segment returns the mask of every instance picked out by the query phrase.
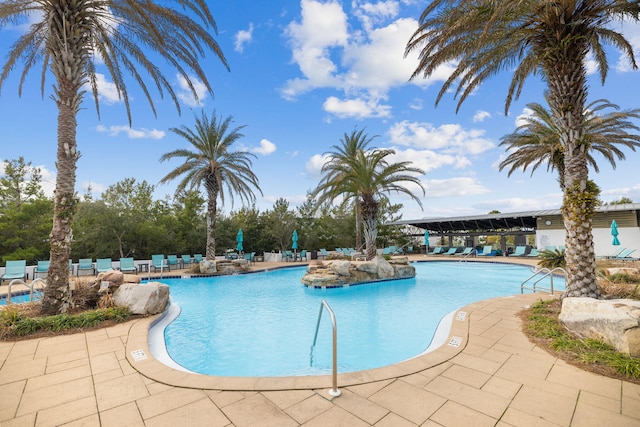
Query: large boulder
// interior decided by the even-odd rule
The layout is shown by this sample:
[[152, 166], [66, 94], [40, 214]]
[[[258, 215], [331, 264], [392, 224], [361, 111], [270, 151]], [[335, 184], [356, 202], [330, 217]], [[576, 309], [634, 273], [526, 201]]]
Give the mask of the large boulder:
[[133, 314], [157, 314], [163, 312], [169, 300], [169, 286], [158, 282], [148, 282], [145, 284], [123, 284], [116, 289], [113, 294], [113, 300], [116, 306], [125, 306], [129, 308]]
[[199, 265], [200, 273], [205, 274], [213, 274], [217, 272], [217, 267], [216, 262], [212, 260], [205, 259], [201, 261], [200, 261]]
[[620, 352], [628, 354], [633, 357], [640, 357], [640, 301], [624, 299], [606, 300], [600, 300], [584, 297], [566, 297], [563, 301], [559, 320], [571, 331], [584, 338], [591, 338], [603, 341]]

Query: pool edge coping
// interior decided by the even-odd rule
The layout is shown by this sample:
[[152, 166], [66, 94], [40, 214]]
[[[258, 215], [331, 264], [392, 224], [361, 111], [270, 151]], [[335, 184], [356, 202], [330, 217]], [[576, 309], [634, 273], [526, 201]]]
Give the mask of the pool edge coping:
[[[331, 375], [280, 377], [239, 377], [211, 376], [177, 370], [162, 363], [153, 356], [149, 348], [149, 331], [155, 322], [161, 318], [162, 313], [136, 321], [130, 329], [126, 346], [126, 357], [131, 366], [142, 375], [157, 382], [177, 387], [216, 390], [243, 391], [311, 390], [331, 387]], [[351, 386], [398, 378], [414, 374], [444, 363], [462, 352], [467, 345], [469, 338], [470, 320], [475, 310], [481, 309], [492, 301], [514, 297], [504, 296], [472, 303], [454, 311], [447, 338], [444, 344], [432, 351], [392, 365], [374, 369], [338, 374], [338, 387]]]

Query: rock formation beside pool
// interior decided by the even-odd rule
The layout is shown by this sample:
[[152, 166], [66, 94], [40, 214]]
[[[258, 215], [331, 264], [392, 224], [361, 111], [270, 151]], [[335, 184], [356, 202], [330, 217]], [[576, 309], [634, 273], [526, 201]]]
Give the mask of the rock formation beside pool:
[[319, 261], [308, 266], [306, 274], [302, 277], [302, 283], [308, 287], [335, 287], [365, 282], [416, 277], [415, 267], [409, 264], [407, 257], [395, 257], [388, 261], [383, 256], [376, 256], [372, 261], [357, 261], [337, 260]]
[[200, 274], [218, 274], [222, 275], [229, 274], [236, 274], [249, 271], [249, 265], [246, 259], [229, 260], [204, 260], [199, 263], [199, 270]]
[[600, 300], [584, 297], [568, 297], [563, 300], [559, 320], [572, 332], [584, 338], [590, 338], [597, 339], [606, 343], [620, 352], [628, 354], [633, 357], [640, 357], [640, 301], [626, 299]]

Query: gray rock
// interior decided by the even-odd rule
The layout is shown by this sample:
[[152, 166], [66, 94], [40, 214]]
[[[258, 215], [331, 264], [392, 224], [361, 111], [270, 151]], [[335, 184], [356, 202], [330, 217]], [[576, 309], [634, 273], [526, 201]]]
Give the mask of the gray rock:
[[163, 312], [169, 300], [169, 286], [158, 282], [149, 282], [145, 284], [123, 284], [116, 289], [113, 294], [113, 299], [116, 306], [125, 306], [129, 308], [133, 314], [157, 314]]
[[217, 269], [216, 262], [212, 260], [209, 260], [205, 259], [200, 262], [199, 266], [200, 270], [200, 273], [205, 274], [212, 274], [217, 272]]
[[591, 338], [598, 339], [613, 347], [620, 352], [628, 354], [633, 357], [640, 357], [640, 301], [626, 299], [604, 300], [582, 297], [568, 297], [563, 300], [561, 313], [559, 319], [569, 330], [584, 338]]
[[350, 275], [349, 270], [351, 263], [350, 261], [335, 260], [331, 262], [329, 266], [329, 270], [334, 273], [340, 276], [348, 276]]

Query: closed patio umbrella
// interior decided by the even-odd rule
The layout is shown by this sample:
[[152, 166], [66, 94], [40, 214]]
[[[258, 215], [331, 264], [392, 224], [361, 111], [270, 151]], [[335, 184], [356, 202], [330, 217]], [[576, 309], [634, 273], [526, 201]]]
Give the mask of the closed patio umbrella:
[[243, 234], [242, 229], [239, 229], [239, 230], [236, 237], [237, 246], [236, 248], [238, 252], [242, 252], [243, 250]]
[[613, 237], [613, 239], [612, 244], [616, 246], [620, 245], [620, 242], [618, 238], [619, 232], [618, 233], [617, 223], [614, 219], [611, 224], [611, 234]]
[[425, 230], [424, 237], [424, 244], [426, 251], [427, 253], [429, 249], [429, 231], [427, 230]]
[[294, 230], [292, 236], [292, 249], [296, 250], [298, 247], [298, 235], [296, 230]]

